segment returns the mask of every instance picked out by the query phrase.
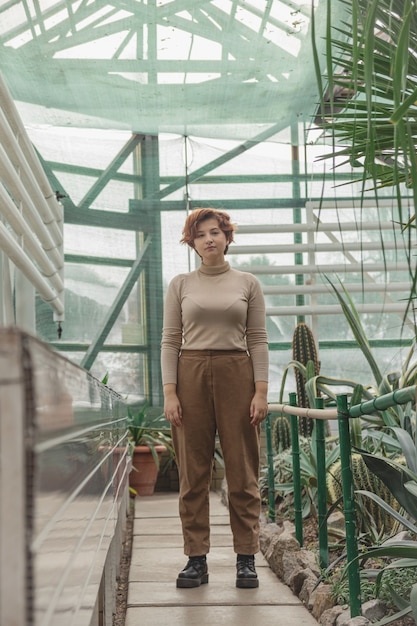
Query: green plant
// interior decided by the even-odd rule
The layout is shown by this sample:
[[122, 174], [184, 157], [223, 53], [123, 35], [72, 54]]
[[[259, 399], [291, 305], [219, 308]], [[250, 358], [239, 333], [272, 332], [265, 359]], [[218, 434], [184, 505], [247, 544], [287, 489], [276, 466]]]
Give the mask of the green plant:
[[[392, 530], [396, 520], [372, 500], [367, 506], [356, 506], [356, 513], [358, 530], [362, 535], [362, 540], [369, 538], [374, 541], [378, 541]], [[354, 488], [356, 490], [368, 491], [377, 494], [395, 510], [399, 510], [399, 505], [392, 493], [378, 476], [368, 468], [361, 454], [353, 453], [351, 459], [351, 465]], [[327, 484], [329, 501], [334, 504], [342, 499], [342, 472], [340, 458], [328, 469]]]
[[[396, 187], [403, 182], [410, 186], [416, 180], [415, 141], [415, 120], [417, 93], [417, 17], [415, 0], [339, 0], [346, 9], [346, 18], [342, 24], [339, 20], [337, 29], [332, 27], [331, 1], [328, 0], [329, 36], [326, 49], [326, 59], [328, 88], [327, 93], [332, 95], [325, 97], [319, 60], [316, 56], [316, 69], [320, 92], [323, 96], [320, 109], [324, 113], [316, 120], [340, 143], [331, 156], [340, 155], [344, 162], [348, 161], [363, 168], [365, 178], [372, 180], [376, 184]], [[343, 99], [336, 101], [334, 96], [343, 91]]]
[[289, 419], [283, 414], [277, 417], [274, 421], [272, 426], [273, 442], [275, 450], [277, 454], [290, 448], [291, 444], [291, 431]]
[[[327, 0], [326, 77], [322, 76], [321, 62], [315, 42], [313, 14], [312, 32], [313, 54], [321, 102], [316, 120], [333, 142], [333, 151], [322, 158], [331, 158], [333, 166], [349, 164], [359, 172], [351, 176], [361, 182], [363, 195], [371, 187], [377, 196], [379, 187], [393, 187], [399, 212], [399, 221], [402, 228], [413, 227], [409, 234], [407, 255], [412, 285], [409, 296], [408, 307], [415, 296], [417, 272], [414, 260], [414, 233], [417, 207], [416, 111], [417, 95], [417, 13], [415, 0], [341, 0], [340, 5], [346, 9], [345, 19], [333, 27], [334, 2]], [[409, 204], [407, 188], [411, 191], [411, 202], [415, 205], [409, 213]], [[327, 90], [323, 85], [323, 80], [327, 80]]]
[[[318, 359], [316, 346], [313, 334], [308, 325], [303, 322], [299, 322], [296, 326], [293, 334], [292, 345], [292, 352], [293, 360], [305, 366], [305, 370], [294, 366], [294, 372], [296, 384], [298, 406], [306, 408], [315, 405], [311, 405], [306, 391], [306, 381], [310, 378], [319, 374], [320, 368], [320, 364]], [[313, 420], [305, 417], [300, 417], [298, 422], [300, 435], [307, 437], [311, 436], [314, 424]]]
[[141, 446], [147, 446], [150, 450], [157, 466], [159, 467], [159, 460], [156, 447], [160, 445], [165, 446], [173, 457], [174, 453], [170, 428], [163, 414], [151, 415], [148, 411], [148, 403], [145, 403], [140, 409], [135, 411], [130, 407], [128, 407], [128, 417], [127, 424], [129, 432], [129, 447], [131, 452], [134, 447]]
[[[315, 430], [313, 430], [312, 436], [307, 438], [303, 437], [299, 438], [300, 456], [300, 476], [302, 492], [302, 505], [303, 517], [316, 516], [317, 486], [317, 460]], [[275, 491], [278, 496], [284, 499], [292, 498], [294, 492], [292, 454], [292, 449], [290, 448], [274, 456], [274, 473]], [[329, 436], [326, 441], [327, 450], [326, 457], [326, 470], [328, 470], [339, 456], [339, 446], [335, 442], [335, 438]], [[261, 476], [260, 484], [262, 493], [267, 490], [267, 476], [265, 471]]]

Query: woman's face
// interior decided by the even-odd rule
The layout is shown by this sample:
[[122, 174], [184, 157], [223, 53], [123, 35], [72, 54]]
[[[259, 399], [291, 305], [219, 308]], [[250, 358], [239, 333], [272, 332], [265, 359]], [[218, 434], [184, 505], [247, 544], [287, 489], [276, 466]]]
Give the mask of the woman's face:
[[207, 265], [216, 265], [221, 264], [224, 260], [224, 252], [227, 245], [227, 239], [225, 233], [221, 230], [217, 221], [215, 218], [209, 218], [200, 222], [197, 227], [196, 236], [193, 243], [196, 251], [202, 259], [203, 263]]

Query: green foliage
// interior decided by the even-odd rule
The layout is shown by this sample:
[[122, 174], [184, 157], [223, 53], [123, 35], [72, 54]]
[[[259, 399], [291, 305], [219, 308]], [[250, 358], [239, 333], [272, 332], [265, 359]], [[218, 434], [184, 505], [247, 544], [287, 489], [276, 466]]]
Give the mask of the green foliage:
[[[329, 32], [326, 51], [328, 94], [343, 93], [345, 97], [336, 101], [334, 95], [321, 103], [322, 118], [317, 120], [334, 139], [336, 143], [333, 155], [341, 155], [341, 163], [348, 162], [362, 168], [364, 179], [370, 179], [376, 185], [397, 187], [401, 183], [412, 184], [416, 179], [416, 165], [414, 157], [415, 137], [415, 120], [417, 93], [417, 23], [416, 4], [414, 0], [397, 1], [389, 0], [342, 0], [348, 12], [346, 22]], [[318, 82], [323, 95], [321, 70], [316, 64]], [[328, 0], [329, 19], [331, 25], [331, 0]], [[333, 72], [334, 67], [340, 68], [338, 73]]]
[[[402, 567], [395, 570], [386, 568], [382, 577], [379, 580], [375, 575], [375, 569], [370, 569], [362, 570], [361, 575], [361, 602], [364, 603], [377, 597], [385, 603], [388, 614], [403, 607], [402, 599], [409, 606], [413, 587], [417, 577], [417, 568], [412, 566], [410, 567]], [[343, 605], [350, 603], [350, 599], [348, 579], [343, 575], [343, 571], [340, 566], [332, 572], [332, 576], [325, 577], [326, 581], [329, 582], [333, 599], [336, 604]], [[376, 562], [377, 565], [382, 565], [382, 560]]]
[[[300, 451], [300, 477], [302, 493], [302, 501], [303, 517], [316, 516], [317, 488], [317, 459], [315, 431], [314, 430], [311, 438], [300, 437], [299, 441]], [[275, 491], [278, 496], [282, 498], [291, 498], [294, 492], [293, 479], [292, 448], [289, 448], [274, 456], [273, 462], [274, 466], [274, 473]], [[327, 471], [339, 456], [339, 446], [335, 442], [334, 438], [330, 437], [326, 441], [327, 452], [326, 455], [326, 469]], [[262, 493], [267, 492], [268, 487], [267, 474], [266, 469], [261, 473], [260, 484]]]
[[149, 447], [155, 462], [159, 468], [159, 461], [156, 448], [159, 445], [165, 446], [173, 457], [174, 453], [170, 428], [163, 414], [153, 415], [148, 415], [148, 403], [145, 403], [139, 410], [134, 411], [128, 406], [128, 419], [127, 423], [129, 432], [129, 448], [143, 445]]
[[288, 418], [284, 415], [279, 415], [274, 421], [272, 426], [273, 442], [275, 450], [277, 454], [290, 448], [291, 444], [291, 431], [290, 422]]
[[[311, 405], [306, 391], [306, 381], [319, 374], [320, 366], [318, 358], [316, 346], [313, 334], [310, 328], [303, 321], [296, 325], [293, 335], [292, 346], [292, 352], [293, 360], [305, 366], [304, 372], [301, 368], [294, 367], [294, 372], [296, 384], [298, 406], [306, 408], [315, 405]], [[299, 417], [299, 431], [302, 436], [306, 437], [311, 436], [314, 425], [313, 420], [305, 417]]]
[[[360, 453], [354, 453], [351, 458], [351, 465], [354, 488], [356, 490], [368, 491], [377, 494], [388, 504], [395, 510], [399, 510], [399, 503], [381, 479], [369, 469]], [[366, 506], [356, 506], [356, 514], [358, 531], [373, 539], [377, 539], [382, 537], [390, 532], [394, 526], [395, 520], [388, 512], [380, 508], [375, 501], [367, 502]], [[342, 497], [342, 472], [340, 458], [329, 468], [327, 481], [328, 495], [331, 503], [337, 503]]]
[[[328, 34], [326, 44], [327, 91], [323, 90], [323, 78], [314, 35], [312, 44], [318, 87], [321, 98], [320, 111], [315, 121], [333, 141], [334, 150], [329, 154], [323, 155], [324, 159], [331, 158], [333, 166], [349, 164], [360, 171], [351, 177], [361, 181], [363, 190], [371, 188], [378, 197], [378, 188], [393, 186], [402, 228], [415, 228], [417, 205], [416, 114], [417, 110], [417, 9], [416, 0], [342, 0], [347, 12], [346, 19], [332, 28], [332, 0], [327, 0]], [[407, 307], [411, 308], [417, 282], [417, 272], [414, 255], [415, 242], [411, 232], [407, 245], [408, 264], [413, 283]], [[404, 187], [410, 189], [412, 212], [408, 198], [404, 198]], [[311, 30], [314, 34], [314, 14]]]

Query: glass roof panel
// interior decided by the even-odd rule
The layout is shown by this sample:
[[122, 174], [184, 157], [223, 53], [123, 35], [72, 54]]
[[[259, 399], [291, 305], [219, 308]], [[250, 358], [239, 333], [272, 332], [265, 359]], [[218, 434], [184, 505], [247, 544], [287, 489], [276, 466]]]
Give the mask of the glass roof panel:
[[[300, 0], [203, 0], [173, 0], [169, 3], [150, 0], [118, 0], [81, 2], [68, 0], [42, 0], [36, 3], [0, 1], [0, 58], [3, 77], [20, 109], [24, 123], [40, 120], [51, 125], [119, 129], [149, 134], [172, 132], [183, 135], [243, 139], [256, 134], [260, 125], [276, 125], [276, 131], [287, 128], [295, 121], [311, 121], [318, 102], [317, 87], [311, 60], [311, 3]], [[322, 0], [315, 0], [318, 45], [323, 46], [326, 3]]]

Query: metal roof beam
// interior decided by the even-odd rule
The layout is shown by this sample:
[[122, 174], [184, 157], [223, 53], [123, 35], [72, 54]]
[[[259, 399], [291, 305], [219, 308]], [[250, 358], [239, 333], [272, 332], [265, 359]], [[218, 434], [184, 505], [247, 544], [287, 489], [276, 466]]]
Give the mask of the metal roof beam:
[[281, 125], [277, 124], [278, 125], [273, 125], [266, 130], [241, 144], [191, 173], [186, 177], [179, 178], [178, 181], [159, 191], [154, 197], [162, 198], [165, 197], [184, 186], [193, 182], [204, 176], [208, 172], [213, 170], [269, 138], [281, 130]]
[[81, 210], [88, 209], [93, 201], [94, 201], [121, 166], [130, 155], [141, 140], [141, 136], [136, 134], [130, 138], [99, 177], [86, 194], [83, 199], [79, 202], [78, 207]]
[[140, 251], [138, 257], [135, 261], [124, 282], [115, 300], [109, 309], [104, 321], [95, 338], [89, 347], [81, 362], [81, 366], [88, 370], [90, 369], [102, 347], [114, 324], [121, 310], [137, 281], [140, 274], [144, 268], [144, 261], [146, 253], [152, 240], [151, 236], [148, 236], [145, 241]]

